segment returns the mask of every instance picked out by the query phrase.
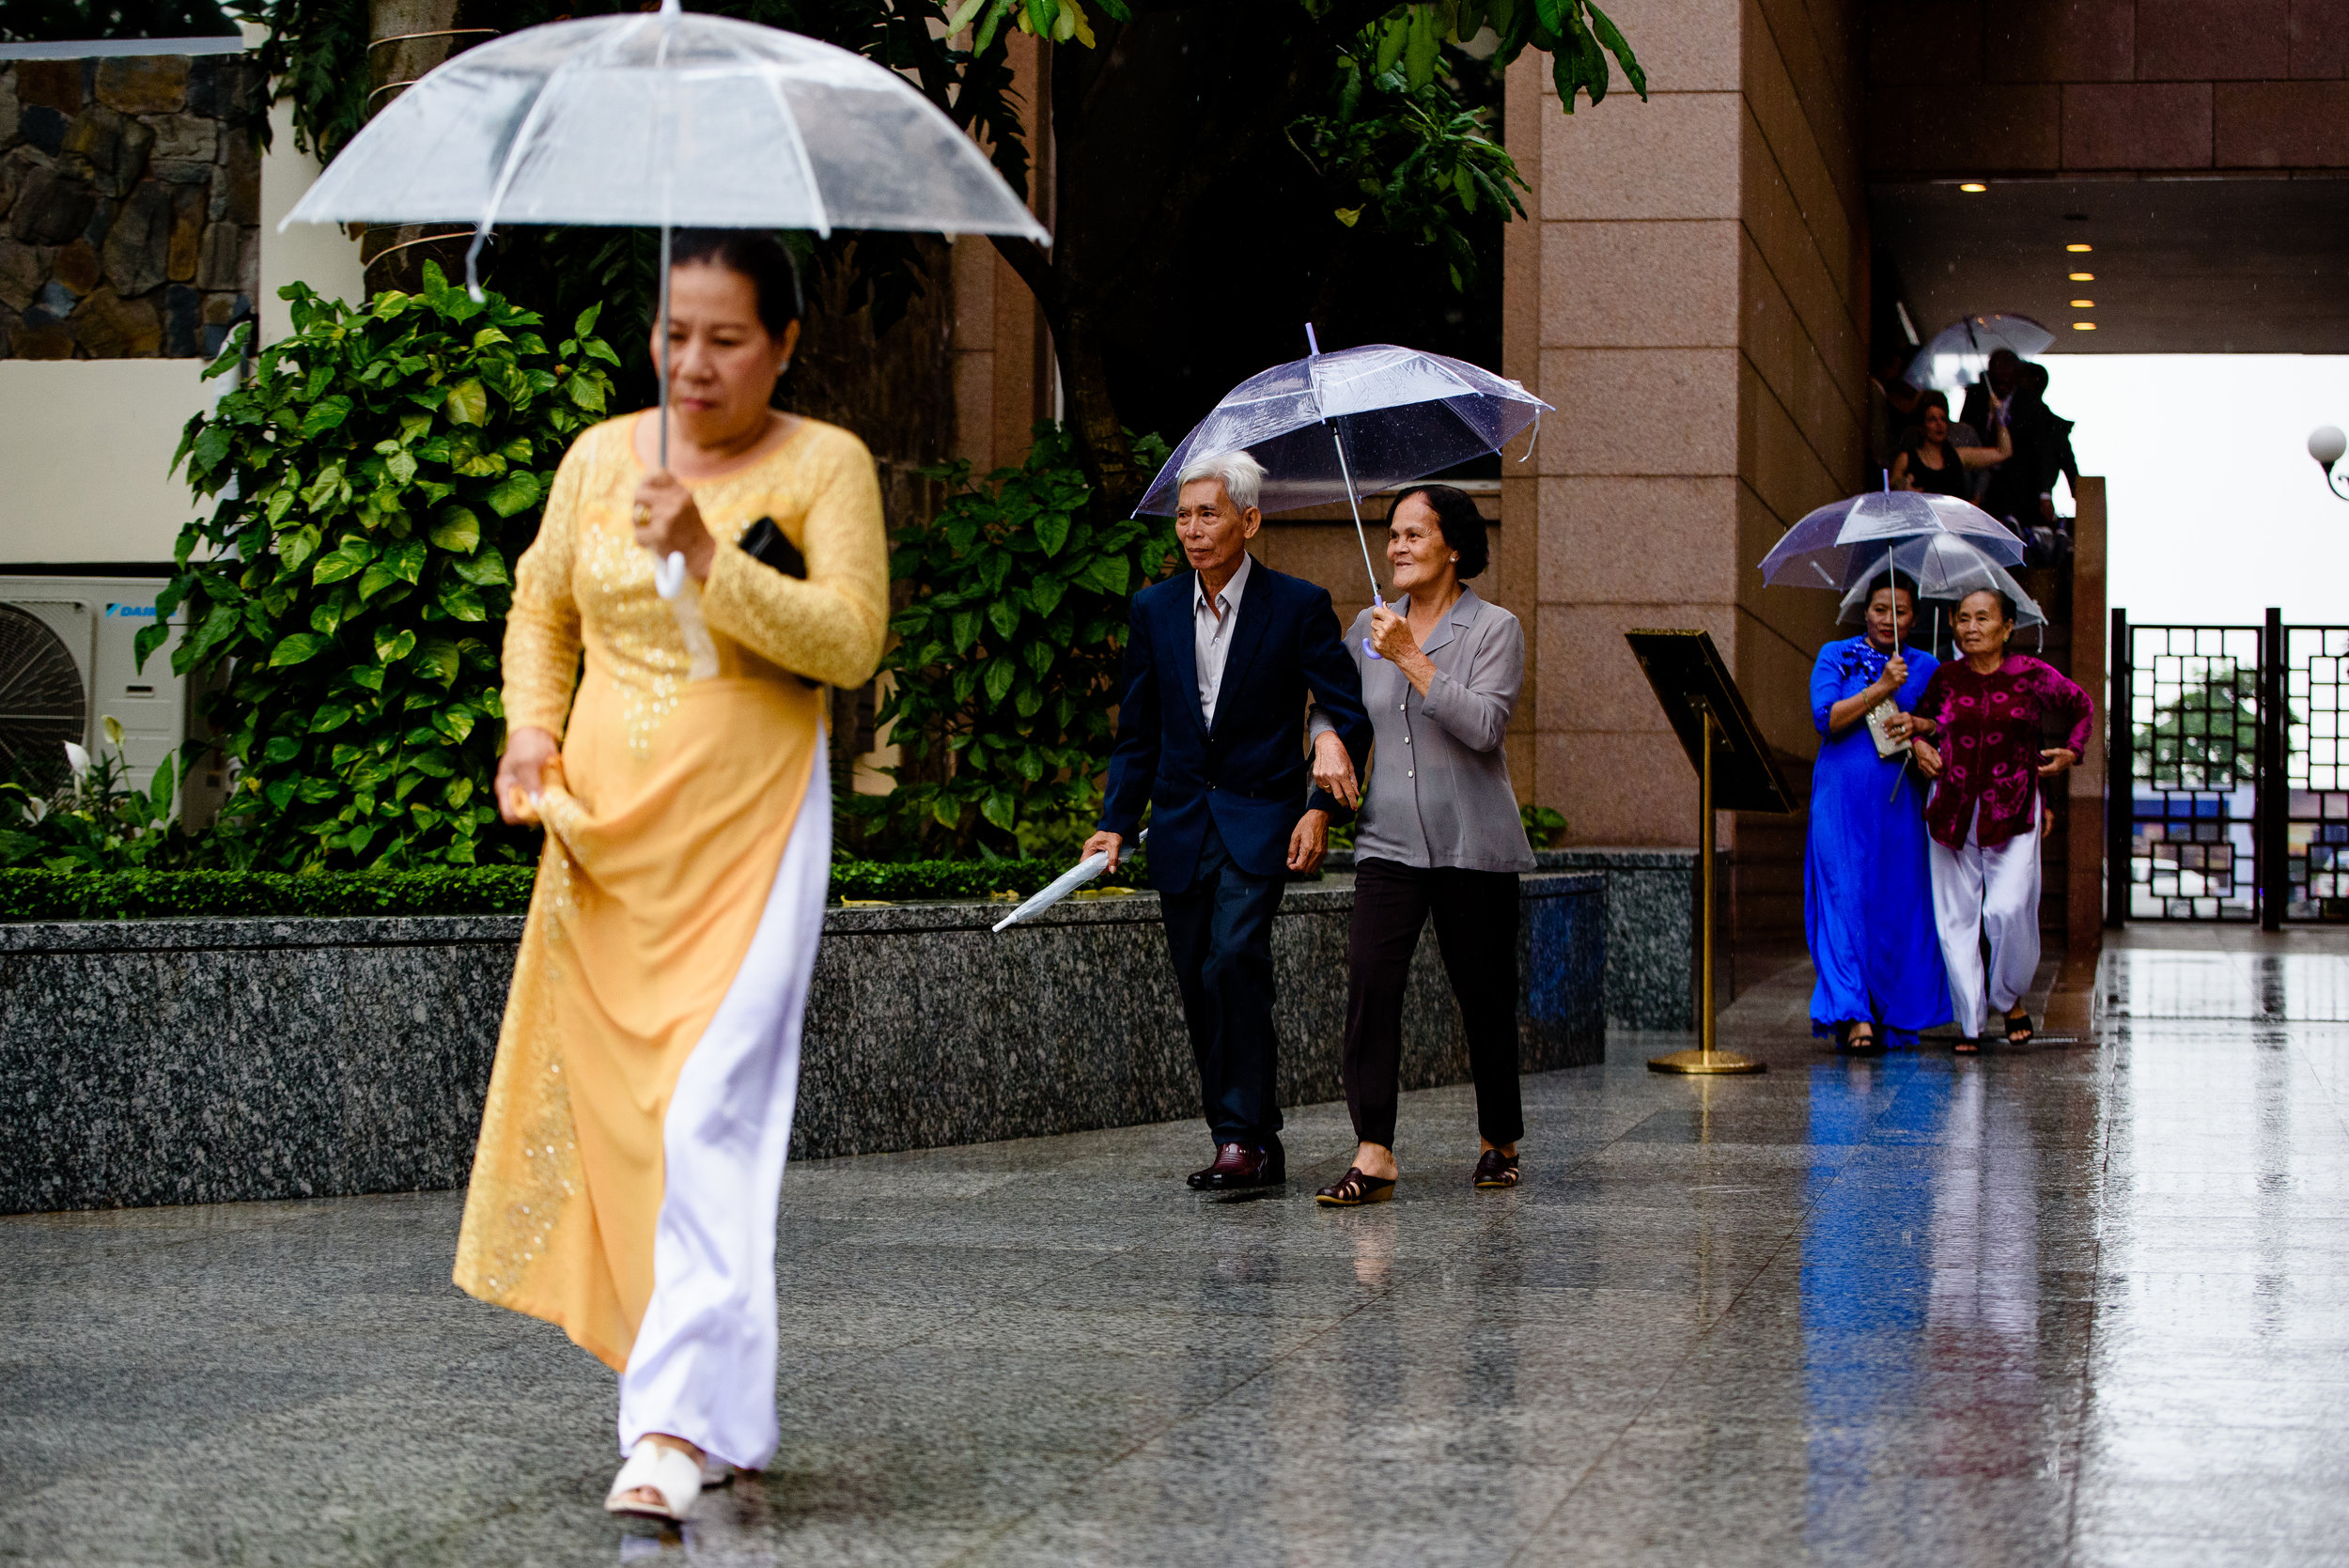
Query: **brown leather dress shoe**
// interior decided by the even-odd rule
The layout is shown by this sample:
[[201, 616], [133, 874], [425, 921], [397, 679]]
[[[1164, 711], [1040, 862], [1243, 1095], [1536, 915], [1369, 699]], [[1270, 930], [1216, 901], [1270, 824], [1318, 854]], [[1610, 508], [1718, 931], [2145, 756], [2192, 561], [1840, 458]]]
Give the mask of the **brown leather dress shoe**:
[[1285, 1181], [1284, 1155], [1277, 1144], [1268, 1146], [1230, 1142], [1219, 1144], [1215, 1162], [1187, 1177], [1190, 1188], [1201, 1190], [1221, 1190], [1257, 1188], [1279, 1185]]

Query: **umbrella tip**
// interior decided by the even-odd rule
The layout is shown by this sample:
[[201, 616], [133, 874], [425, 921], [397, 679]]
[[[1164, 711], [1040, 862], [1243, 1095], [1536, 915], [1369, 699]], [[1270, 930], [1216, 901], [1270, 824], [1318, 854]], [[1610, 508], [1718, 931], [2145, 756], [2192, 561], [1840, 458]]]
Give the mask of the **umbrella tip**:
[[1310, 357], [1318, 357], [1320, 352], [1315, 329], [1311, 322], [1306, 322], [1305, 327], [1305, 333], [1308, 339]]

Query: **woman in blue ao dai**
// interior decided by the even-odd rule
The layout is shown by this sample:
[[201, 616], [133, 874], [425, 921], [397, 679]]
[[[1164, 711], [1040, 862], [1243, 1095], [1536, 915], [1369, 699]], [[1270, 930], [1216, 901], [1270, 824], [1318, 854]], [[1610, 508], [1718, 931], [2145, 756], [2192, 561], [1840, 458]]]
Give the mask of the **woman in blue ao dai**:
[[1866, 604], [1864, 636], [1827, 644], [1814, 665], [1811, 690], [1812, 715], [1823, 739], [1812, 774], [1805, 882], [1806, 932], [1817, 976], [1811, 1009], [1815, 1032], [1851, 1049], [1880, 1049], [1886, 1038], [1908, 1046], [1920, 1031], [1948, 1022], [1952, 1015], [1934, 920], [1921, 781], [1906, 766], [1906, 749], [1881, 759], [1866, 717], [1888, 698], [1898, 711], [1889, 723], [1893, 739], [1906, 740], [1912, 711], [1938, 663], [1931, 654], [1901, 644], [1916, 613], [1913, 587], [1901, 580], [1873, 592]]

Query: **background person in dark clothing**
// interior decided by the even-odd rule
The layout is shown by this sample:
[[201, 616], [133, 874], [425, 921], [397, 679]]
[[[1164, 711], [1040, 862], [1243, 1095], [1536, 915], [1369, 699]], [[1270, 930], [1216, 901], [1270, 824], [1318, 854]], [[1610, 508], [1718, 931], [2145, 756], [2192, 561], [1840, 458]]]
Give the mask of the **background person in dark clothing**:
[[1972, 488], [1968, 470], [1991, 467], [2014, 456], [2010, 433], [2002, 424], [1997, 431], [1998, 445], [1959, 445], [1952, 441], [1945, 396], [1937, 391], [1924, 394], [1922, 420], [1892, 464], [1890, 481], [1893, 488], [1968, 497]]
[[2053, 413], [2044, 402], [2049, 376], [2043, 365], [2023, 362], [2003, 349], [1992, 356], [1986, 381], [1969, 388], [1965, 407], [1968, 418], [1990, 422], [1975, 426], [1986, 432], [2002, 427], [2011, 433], [2014, 457], [1992, 470], [1978, 505], [2028, 537], [2034, 528], [2053, 528], [2057, 521], [2052, 491], [2058, 474], [2077, 479], [2069, 437], [2074, 425]]
[[1987, 440], [1993, 439], [1998, 428], [2007, 421], [2017, 392], [2021, 389], [2023, 363], [2011, 349], [1999, 349], [1989, 356], [1983, 379], [1967, 386], [1959, 420]]
[[1918, 349], [1905, 345], [1884, 353], [1870, 376], [1869, 458], [1873, 469], [1888, 471], [1922, 417], [1925, 390], [1909, 382], [1905, 375]]

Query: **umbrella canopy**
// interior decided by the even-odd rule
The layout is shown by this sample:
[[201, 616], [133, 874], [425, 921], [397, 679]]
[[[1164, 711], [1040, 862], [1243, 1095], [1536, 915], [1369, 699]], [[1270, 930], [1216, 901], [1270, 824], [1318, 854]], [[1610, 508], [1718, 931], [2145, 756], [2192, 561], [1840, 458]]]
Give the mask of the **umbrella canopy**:
[[1921, 600], [1957, 600], [1973, 592], [1987, 590], [2005, 593], [2016, 605], [2016, 627], [2046, 625], [2048, 617], [2005, 568], [1975, 545], [1955, 534], [1939, 534], [1899, 540], [1888, 545], [1862, 547], [1849, 571], [1849, 587], [1843, 599], [1838, 620], [1857, 625], [1872, 593], [1885, 584], [1889, 567], [1914, 582]]
[[1883, 546], [1893, 541], [1940, 535], [1958, 536], [1992, 561], [2009, 566], [2021, 563], [2024, 543], [1999, 520], [1958, 498], [1924, 492], [1887, 490], [1865, 492], [1813, 510], [1791, 527], [1760, 564], [1766, 584], [1844, 589], [1854, 582], [1854, 565], [1869, 559], [1880, 560]]
[[2002, 348], [2027, 358], [2044, 351], [2054, 340], [2054, 334], [2031, 318], [2012, 313], [1970, 316], [1944, 328], [1918, 350], [1905, 378], [1914, 386], [1953, 392], [1983, 379], [1991, 353]]
[[1146, 492], [1136, 513], [1172, 514], [1175, 510], [1179, 474], [1191, 458], [1247, 450], [1268, 469], [1260, 504], [1269, 513], [1346, 500], [1425, 476], [1502, 447], [1551, 407], [1516, 382], [1457, 359], [1393, 345], [1372, 345], [1314, 356], [1268, 369], [1237, 385], [1185, 438]]
[[729, 227], [852, 228], [1017, 234], [1049, 243], [1049, 236], [969, 136], [899, 75], [855, 54], [798, 35], [729, 18], [684, 13], [673, 0], [659, 11], [562, 22], [526, 29], [461, 53], [412, 85], [353, 138], [280, 224], [472, 222], [485, 237], [495, 223]]

